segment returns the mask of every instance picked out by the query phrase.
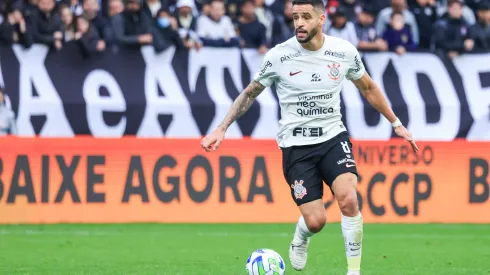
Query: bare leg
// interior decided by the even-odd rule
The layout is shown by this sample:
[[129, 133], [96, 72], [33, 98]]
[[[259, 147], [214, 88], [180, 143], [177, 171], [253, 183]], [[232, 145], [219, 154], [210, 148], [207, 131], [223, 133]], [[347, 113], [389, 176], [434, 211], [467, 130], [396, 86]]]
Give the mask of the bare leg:
[[348, 267], [348, 275], [356, 275], [360, 274], [360, 269], [362, 252], [363, 222], [362, 216], [359, 210], [356, 191], [357, 177], [354, 173], [345, 173], [338, 176], [333, 183], [332, 187], [339, 205], [342, 215], [341, 223], [342, 227], [342, 232], [344, 237], [346, 254]]

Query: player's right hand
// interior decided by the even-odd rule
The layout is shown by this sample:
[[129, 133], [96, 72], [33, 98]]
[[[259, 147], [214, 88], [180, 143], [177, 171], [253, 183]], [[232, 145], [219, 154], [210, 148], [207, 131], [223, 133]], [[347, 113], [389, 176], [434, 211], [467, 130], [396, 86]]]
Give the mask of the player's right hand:
[[203, 138], [201, 142], [201, 145], [204, 150], [208, 152], [217, 150], [221, 143], [224, 139], [225, 135], [225, 130], [219, 127], [218, 127], [211, 133]]
[[419, 150], [419, 149], [414, 139], [413, 138], [411, 133], [402, 125], [399, 126], [395, 128], [395, 133], [399, 136], [403, 138], [410, 143], [414, 152], [418, 152]]

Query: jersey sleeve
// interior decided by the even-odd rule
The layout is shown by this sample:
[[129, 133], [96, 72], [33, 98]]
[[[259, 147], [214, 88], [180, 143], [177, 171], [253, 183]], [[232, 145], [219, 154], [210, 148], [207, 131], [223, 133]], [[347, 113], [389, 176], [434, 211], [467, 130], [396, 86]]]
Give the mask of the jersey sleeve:
[[256, 72], [254, 76], [254, 80], [260, 83], [265, 87], [270, 87], [278, 76], [277, 69], [278, 69], [278, 65], [275, 58], [275, 52], [274, 48], [270, 50], [269, 50], [264, 57], [262, 64], [258, 71]]
[[365, 72], [365, 68], [359, 53], [357, 49], [352, 44], [348, 44], [350, 45], [350, 50], [348, 56], [349, 68], [346, 77], [349, 80], [357, 80], [361, 78], [364, 74]]

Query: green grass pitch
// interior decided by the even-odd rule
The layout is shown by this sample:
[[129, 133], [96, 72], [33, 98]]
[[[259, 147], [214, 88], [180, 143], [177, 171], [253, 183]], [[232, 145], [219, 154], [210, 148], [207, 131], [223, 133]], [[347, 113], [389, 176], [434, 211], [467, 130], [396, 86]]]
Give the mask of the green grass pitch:
[[[331, 275], [345, 275], [346, 262], [340, 224], [328, 224], [322, 232], [313, 238], [310, 247], [307, 268], [301, 272], [294, 271], [288, 261], [288, 247], [294, 228], [293, 224], [163, 224], [77, 225], [0, 225], [0, 275], [16, 274], [29, 275], [39, 274], [54, 275], [99, 274], [104, 275], [121, 274], [218, 275], [246, 274], [244, 267], [247, 258], [252, 251], [259, 248], [271, 248], [280, 253], [286, 262], [286, 274]], [[362, 275], [490, 275], [490, 225], [405, 225], [367, 224], [364, 229]]]

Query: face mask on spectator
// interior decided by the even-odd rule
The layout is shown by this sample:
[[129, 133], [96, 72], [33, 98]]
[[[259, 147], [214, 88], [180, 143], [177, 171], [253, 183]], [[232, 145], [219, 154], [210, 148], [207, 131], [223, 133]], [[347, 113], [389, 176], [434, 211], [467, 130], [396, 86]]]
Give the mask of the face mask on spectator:
[[157, 21], [160, 27], [165, 28], [169, 27], [170, 23], [170, 20], [166, 17], [162, 17], [158, 18], [158, 21]]

